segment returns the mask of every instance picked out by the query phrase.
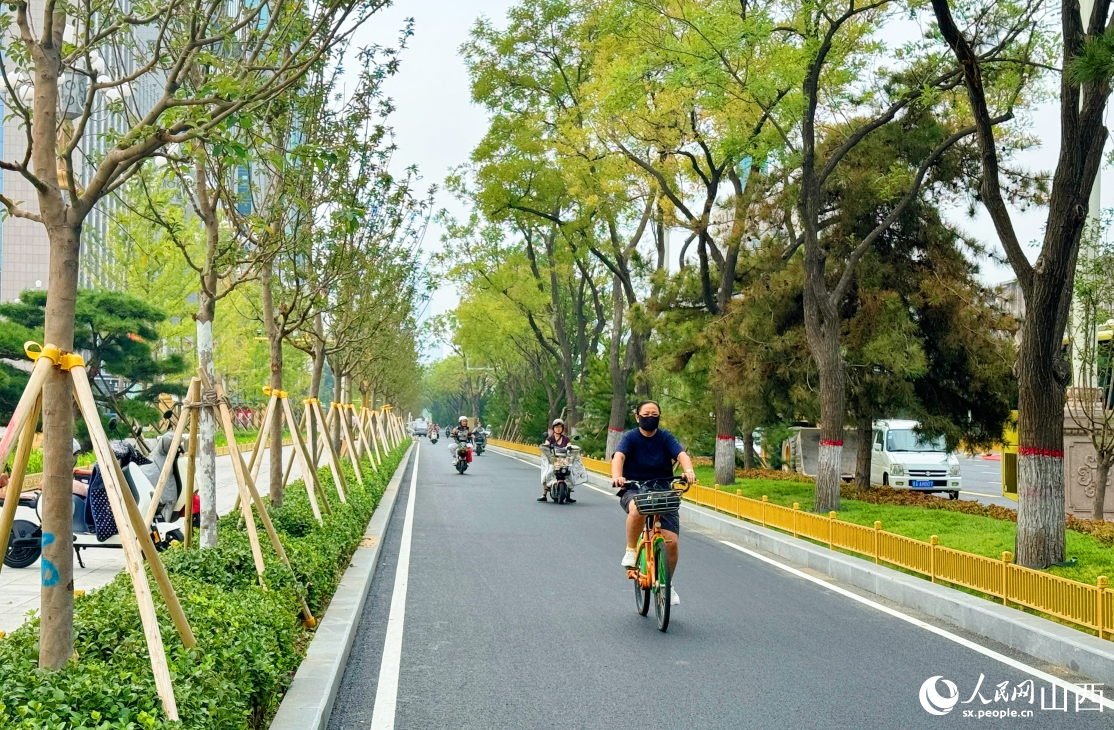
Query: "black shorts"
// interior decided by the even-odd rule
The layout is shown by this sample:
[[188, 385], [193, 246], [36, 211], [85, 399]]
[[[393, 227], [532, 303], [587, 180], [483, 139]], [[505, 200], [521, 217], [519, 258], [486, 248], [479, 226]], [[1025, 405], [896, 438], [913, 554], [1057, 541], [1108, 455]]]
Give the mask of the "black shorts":
[[[680, 529], [679, 510], [659, 515], [661, 527], [664, 530], [679, 534]], [[620, 494], [620, 504], [624, 512], [628, 514], [630, 513], [629, 505], [633, 502], [634, 496], [639, 493], [637, 489], [624, 489]]]

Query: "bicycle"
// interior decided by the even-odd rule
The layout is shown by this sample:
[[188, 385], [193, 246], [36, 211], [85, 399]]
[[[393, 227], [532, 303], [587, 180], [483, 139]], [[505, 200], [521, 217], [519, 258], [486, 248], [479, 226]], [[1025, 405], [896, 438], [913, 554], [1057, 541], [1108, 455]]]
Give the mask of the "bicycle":
[[[655, 613], [659, 630], [665, 633], [669, 623], [672, 583], [664, 536], [661, 530], [660, 515], [680, 509], [681, 495], [688, 491], [689, 486], [681, 476], [665, 479], [626, 482], [627, 487], [641, 491], [632, 498], [638, 510], [646, 519], [646, 526], [637, 547], [636, 568], [628, 569], [628, 577], [634, 580], [636, 609], [640, 615], [647, 616], [652, 595], [654, 599]], [[664, 490], [653, 486], [662, 484], [669, 484]], [[673, 484], [684, 484], [684, 488], [678, 489]]]

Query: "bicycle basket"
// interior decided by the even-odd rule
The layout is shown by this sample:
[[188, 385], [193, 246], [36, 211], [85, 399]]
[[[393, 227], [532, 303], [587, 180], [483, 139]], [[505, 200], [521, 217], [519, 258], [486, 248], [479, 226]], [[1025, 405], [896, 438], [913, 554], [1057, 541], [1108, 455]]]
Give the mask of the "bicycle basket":
[[681, 498], [677, 491], [671, 490], [658, 490], [642, 492], [634, 496], [634, 500], [639, 512], [644, 515], [652, 515], [669, 513], [679, 510]]

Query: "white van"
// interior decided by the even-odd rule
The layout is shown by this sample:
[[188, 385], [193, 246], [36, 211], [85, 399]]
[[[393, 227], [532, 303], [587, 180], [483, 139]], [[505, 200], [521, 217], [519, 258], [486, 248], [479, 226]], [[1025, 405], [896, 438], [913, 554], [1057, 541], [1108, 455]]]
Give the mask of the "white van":
[[918, 435], [914, 430], [919, 424], [911, 420], [882, 420], [874, 423], [871, 465], [871, 483], [890, 486], [896, 489], [912, 489], [917, 491], [947, 493], [950, 499], [957, 499], [962, 481], [960, 464], [955, 454], [947, 452], [944, 438], [926, 439]]

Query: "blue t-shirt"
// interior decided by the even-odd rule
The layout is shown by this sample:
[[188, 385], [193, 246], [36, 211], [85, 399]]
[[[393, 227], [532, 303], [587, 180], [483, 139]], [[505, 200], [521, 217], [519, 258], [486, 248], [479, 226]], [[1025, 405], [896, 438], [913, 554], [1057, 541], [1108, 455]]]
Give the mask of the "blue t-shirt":
[[660, 428], [650, 437], [645, 436], [636, 428], [625, 432], [615, 451], [625, 455], [623, 475], [626, 479], [638, 481], [663, 478], [673, 477], [673, 463], [684, 450], [680, 443], [670, 432]]

